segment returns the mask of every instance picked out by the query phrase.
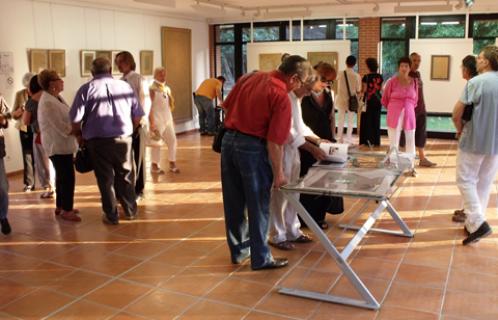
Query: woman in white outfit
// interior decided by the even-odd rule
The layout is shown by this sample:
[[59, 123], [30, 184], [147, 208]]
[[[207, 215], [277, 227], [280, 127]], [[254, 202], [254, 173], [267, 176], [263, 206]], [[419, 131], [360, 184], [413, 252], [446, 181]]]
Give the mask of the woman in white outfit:
[[[349, 93], [350, 92], [352, 96], [359, 95], [362, 89], [361, 76], [353, 70], [357, 60], [353, 55], [347, 57], [346, 62], [346, 70], [338, 73], [338, 84], [337, 95], [335, 104], [338, 111], [337, 134], [337, 142], [353, 144], [353, 140], [352, 136], [354, 119], [355, 119], [355, 112], [349, 111]], [[343, 139], [343, 135], [346, 113], [347, 113], [348, 122], [346, 139]], [[348, 81], [346, 83], [346, 74]], [[348, 91], [348, 84], [349, 82], [349, 92]]]
[[[150, 136], [152, 140], [156, 140], [157, 142], [164, 141], [168, 147], [169, 171], [175, 173], [180, 173], [176, 165], [176, 157], [177, 143], [172, 114], [174, 107], [174, 100], [171, 93], [171, 89], [165, 84], [166, 78], [166, 70], [161, 67], [154, 70], [154, 81], [149, 89], [151, 101], [151, 109], [149, 114]], [[160, 144], [158, 143], [151, 146], [151, 158], [152, 162], [151, 173], [165, 173], [160, 168]]]

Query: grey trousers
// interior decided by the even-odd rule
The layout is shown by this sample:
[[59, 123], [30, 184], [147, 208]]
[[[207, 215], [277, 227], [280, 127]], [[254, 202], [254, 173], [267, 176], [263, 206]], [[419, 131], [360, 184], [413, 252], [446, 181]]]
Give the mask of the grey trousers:
[[118, 137], [114, 138], [96, 138], [85, 141], [94, 167], [94, 171], [101, 195], [103, 211], [111, 221], [118, 221], [117, 202], [118, 198], [127, 216], [131, 216], [137, 214], [137, 208], [136, 197], [134, 187], [134, 175], [132, 155], [132, 137]]
[[4, 159], [0, 157], [0, 219], [4, 219], [7, 218], [9, 201], [8, 194], [8, 187], [9, 189], [8, 181], [4, 164]]
[[41, 144], [37, 144], [33, 139], [33, 153], [35, 165], [35, 172], [37, 173], [40, 185], [43, 188], [53, 188], [55, 180], [55, 171], [51, 162]]

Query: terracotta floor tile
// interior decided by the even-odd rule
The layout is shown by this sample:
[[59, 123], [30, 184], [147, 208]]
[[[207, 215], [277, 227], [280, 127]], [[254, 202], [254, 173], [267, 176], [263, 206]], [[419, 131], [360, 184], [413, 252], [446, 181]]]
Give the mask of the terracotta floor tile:
[[420, 285], [411, 285], [402, 283], [394, 282], [383, 305], [388, 306], [404, 308], [412, 310], [434, 313], [438, 313], [441, 307], [443, 295], [443, 291], [439, 289], [424, 287]]
[[91, 319], [93, 320], [106, 319], [115, 314], [116, 310], [83, 300], [81, 300], [65, 308], [61, 311], [53, 315], [49, 319], [73, 320], [82, 319]]
[[113, 276], [120, 274], [138, 265], [142, 261], [137, 259], [113, 254], [108, 254], [103, 260], [98, 263], [92, 262], [93, 263], [88, 262], [80, 266], [81, 268], [100, 273]]
[[39, 289], [2, 308], [2, 311], [19, 318], [42, 318], [57, 310], [73, 300], [72, 298], [50, 291], [42, 289]]
[[3, 272], [2, 276], [25, 285], [34, 287], [51, 286], [58, 280], [68, 275], [74, 271], [74, 268], [66, 267], [50, 263], [43, 263], [32, 268], [24, 270], [19, 270], [8, 272]]
[[182, 241], [179, 245], [175, 245], [170, 248], [163, 253], [154, 258], [153, 257], [153, 261], [160, 262], [183, 267], [192, 263], [197, 259], [208, 256], [209, 252], [213, 250], [221, 244], [216, 241], [204, 241], [196, 240], [192, 241], [186, 240], [188, 241]]
[[450, 261], [452, 253], [453, 246], [450, 244], [446, 244], [438, 245], [434, 246], [429, 244], [423, 243], [412, 243], [410, 247], [406, 253], [403, 263], [431, 266], [431, 267], [448, 268]]
[[359, 257], [355, 258], [351, 264], [351, 266], [360, 278], [365, 277], [381, 279], [389, 280], [393, 278], [398, 266], [398, 263], [387, 260], [379, 259], [367, 258]]
[[479, 255], [473, 254], [475, 249], [471, 251], [470, 250], [466, 253], [456, 250], [451, 267], [454, 269], [468, 270], [472, 270], [474, 272], [484, 273], [488, 273], [494, 275], [498, 274], [498, 258], [494, 255]]
[[233, 278], [230, 278], [223, 281], [208, 294], [206, 298], [244, 307], [251, 308], [273, 288], [267, 285]]
[[85, 299], [91, 301], [118, 309], [123, 308], [149, 291], [151, 290], [146, 287], [137, 285], [122, 281], [117, 280], [110, 283], [98, 289], [85, 297]]
[[319, 307], [311, 318], [311, 320], [328, 320], [332, 319], [337, 320], [374, 320], [377, 314], [377, 311], [369, 310], [353, 307], [331, 303], [323, 302]]
[[187, 268], [181, 272], [173, 276], [168, 280], [160, 285], [163, 288], [173, 291], [190, 295], [201, 296], [205, 294], [215, 286], [227, 277], [224, 275], [214, 274], [200, 269], [191, 267], [193, 268]]
[[461, 269], [453, 269], [450, 273], [448, 284], [448, 290], [457, 291], [487, 295], [493, 295], [498, 296], [498, 276], [496, 275], [475, 273], [466, 271]]
[[404, 309], [388, 306], [382, 307], [376, 320], [415, 320], [413, 319], [420, 320], [438, 320], [440, 315], [436, 314], [423, 312]]
[[[370, 292], [376, 299], [380, 303], [385, 296], [389, 287], [389, 280], [377, 279], [364, 277], [360, 279], [364, 284]], [[346, 297], [354, 299], [359, 299], [361, 297], [355, 288], [345, 276], [342, 276], [333, 288], [331, 294], [343, 297]]]
[[190, 306], [195, 303], [196, 299], [188, 296], [156, 290], [151, 292], [125, 309], [126, 312], [129, 312], [149, 318], [158, 319], [171, 319], [179, 315]]
[[110, 318], [110, 320], [131, 320], [142, 319], [146, 319], [146, 318], [141, 316], [129, 314], [124, 312], [122, 312]]
[[124, 246], [121, 248], [113, 252], [113, 253], [127, 256], [139, 259], [145, 259], [157, 254], [162, 251], [167, 249], [170, 246], [178, 242], [176, 241], [137, 241]]
[[249, 311], [249, 309], [239, 308], [225, 304], [221, 304], [209, 301], [203, 300], [191, 307], [178, 319], [187, 320], [223, 320], [242, 319]]
[[250, 312], [245, 318], [244, 316], [244, 320], [283, 320], [294, 319], [288, 317], [271, 314], [267, 313], [259, 312]]
[[427, 266], [406, 264], [404, 262], [400, 267], [396, 276], [395, 281], [402, 282], [415, 285], [418, 284], [422, 284], [425, 286], [443, 289], [446, 283], [447, 277], [448, 269], [440, 268], [436, 268]]
[[67, 294], [75, 296], [79, 296], [84, 294], [92, 290], [101, 285], [105, 282], [110, 280], [112, 278], [100, 275], [99, 275], [92, 273], [78, 270], [64, 277], [59, 279], [54, 283], [52, 285], [52, 289], [63, 292]]
[[139, 283], [148, 284], [154, 286], [167, 281], [171, 277], [183, 269], [180, 267], [154, 262], [146, 262], [128, 272], [122, 276], [122, 278]]
[[306, 318], [313, 314], [314, 310], [319, 306], [319, 302], [302, 298], [284, 295], [277, 292], [271, 292], [267, 297], [254, 307], [257, 310], [266, 311], [272, 313], [280, 315], [301, 318]]
[[6, 279], [0, 279], [0, 307], [33, 291], [36, 290], [35, 288]]
[[498, 312], [498, 296], [493, 296], [464, 292], [448, 291], [446, 294], [443, 309], [443, 314], [446, 316], [463, 317], [480, 320], [484, 320], [495, 319]]

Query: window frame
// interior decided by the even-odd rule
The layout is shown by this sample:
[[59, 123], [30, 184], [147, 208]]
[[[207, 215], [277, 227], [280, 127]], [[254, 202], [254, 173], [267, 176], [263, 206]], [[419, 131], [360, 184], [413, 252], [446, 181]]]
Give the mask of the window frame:
[[[426, 16], [419, 16], [418, 35], [417, 33], [418, 39], [461, 39], [465, 38], [466, 18], [466, 16], [461, 14], [454, 14], [452, 15], [448, 15]], [[462, 36], [454, 37], [439, 37], [441, 36], [435, 37], [421, 37], [420, 34], [420, 29], [423, 22], [434, 22], [439, 23], [447, 21], [451, 21], [454, 20], [458, 20], [462, 25], [464, 30]], [[429, 21], [422, 21], [424, 20], [431, 20]]]

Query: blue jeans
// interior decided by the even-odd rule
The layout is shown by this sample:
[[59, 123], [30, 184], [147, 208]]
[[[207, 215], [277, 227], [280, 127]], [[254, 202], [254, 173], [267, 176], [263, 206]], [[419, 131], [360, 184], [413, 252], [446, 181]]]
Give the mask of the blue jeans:
[[0, 219], [3, 219], [7, 218], [8, 208], [9, 203], [8, 192], [8, 182], [5, 169], [4, 163], [4, 159], [0, 157]]
[[221, 157], [222, 189], [227, 239], [233, 263], [239, 263], [250, 254], [252, 268], [259, 268], [274, 261], [267, 243], [269, 227], [269, 204], [272, 181], [273, 177], [265, 143], [257, 138], [232, 131], [227, 131], [223, 138]]
[[215, 132], [215, 109], [212, 100], [207, 97], [203, 96], [196, 95], [194, 101], [198, 111], [199, 115], [199, 119], [200, 133], [204, 133], [208, 132], [213, 133]]

